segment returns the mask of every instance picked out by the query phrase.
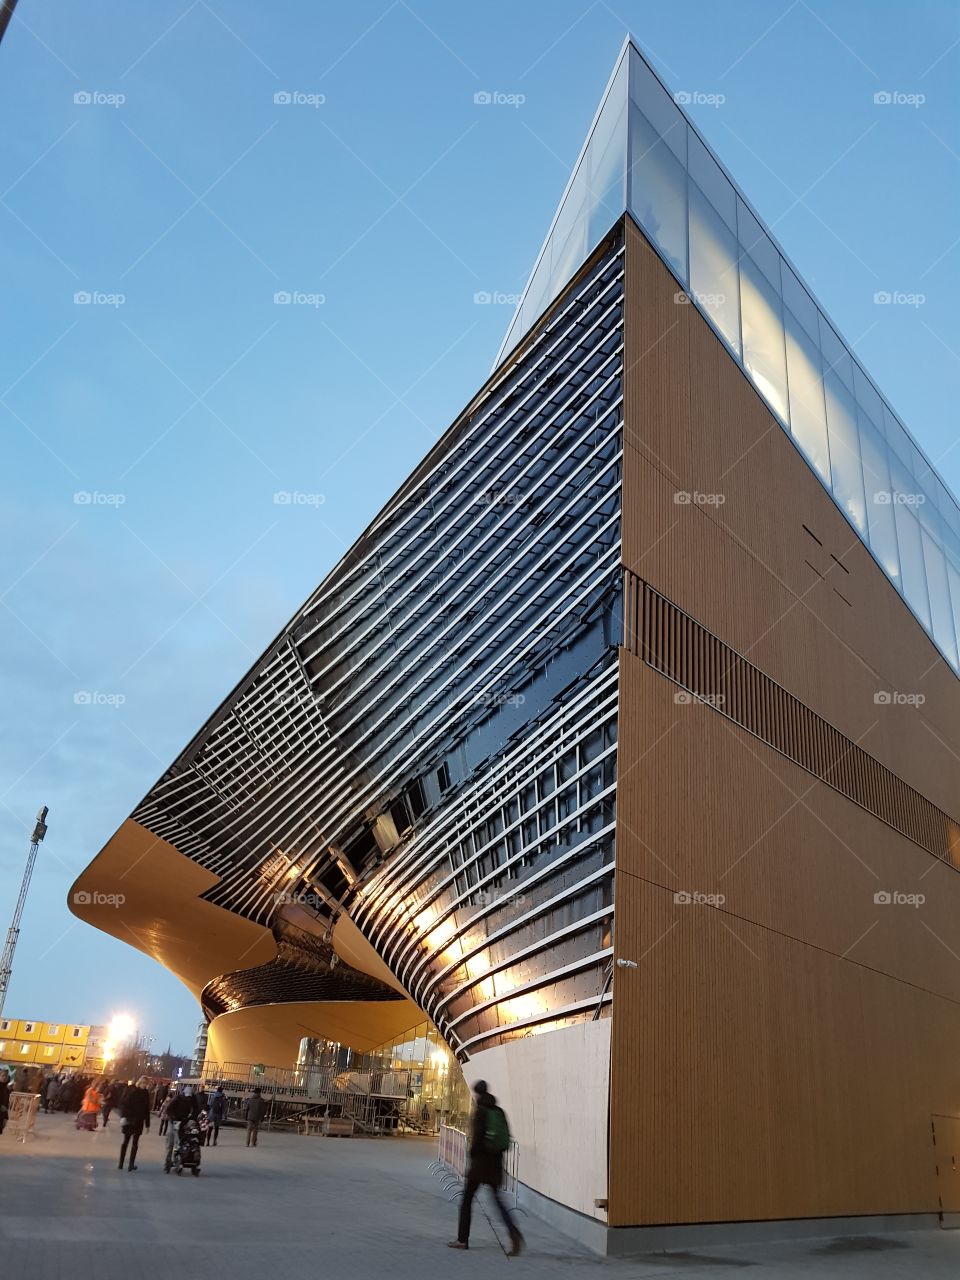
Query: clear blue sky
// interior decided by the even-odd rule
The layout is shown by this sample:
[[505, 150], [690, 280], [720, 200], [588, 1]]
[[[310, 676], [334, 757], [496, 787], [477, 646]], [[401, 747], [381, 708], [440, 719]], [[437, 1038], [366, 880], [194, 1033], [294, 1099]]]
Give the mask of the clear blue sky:
[[[628, 27], [674, 90], [725, 95], [722, 106], [693, 106], [693, 115], [877, 381], [956, 492], [960, 487], [957, 429], [960, 265], [960, 8], [950, 3], [879, 4], [874, 0], [714, 3], [452, 3], [172, 0], [168, 5], [22, 0], [0, 51], [0, 256], [5, 300], [0, 378], [2, 439], [0, 841], [0, 929], [13, 909], [34, 811], [49, 803], [50, 829], [27, 908], [6, 1014], [95, 1022], [129, 1009], [159, 1041], [191, 1046], [199, 1010], [178, 983], [147, 957], [74, 921], [64, 901], [76, 876], [484, 380], [510, 318], [508, 305], [475, 305], [474, 293], [521, 290]], [[922, 307], [874, 305], [877, 290], [925, 294]], [[474, 105], [481, 90], [525, 95], [521, 107]], [[926, 95], [922, 107], [874, 105], [879, 91]], [[276, 291], [324, 295], [323, 305], [274, 305]], [[275, 505], [281, 490], [324, 495], [322, 505]], [[123, 305], [74, 303], [76, 292], [126, 296]], [[283, 92], [325, 96], [323, 105], [273, 103]], [[74, 502], [76, 492], [123, 496], [123, 504]], [[75, 703], [79, 691], [123, 697], [123, 703]], [[75, 104], [77, 92], [107, 99]]]

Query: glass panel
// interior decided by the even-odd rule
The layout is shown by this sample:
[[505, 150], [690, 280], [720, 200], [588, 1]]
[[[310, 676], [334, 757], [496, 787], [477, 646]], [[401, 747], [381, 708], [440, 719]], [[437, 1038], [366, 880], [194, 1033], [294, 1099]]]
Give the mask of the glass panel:
[[763, 272], [771, 286], [779, 293], [781, 292], [780, 255], [767, 234], [741, 199], [737, 199], [738, 235], [740, 243]]
[[826, 373], [824, 381], [834, 497], [856, 528], [865, 536], [867, 531], [864, 493], [856, 415], [856, 405], [853, 396], [834, 374]]
[[809, 337], [819, 349], [819, 313], [815, 303], [789, 266], [781, 258], [781, 271], [782, 289], [785, 306], [790, 310], [803, 327]]
[[900, 460], [912, 474], [913, 468], [913, 459], [914, 453], [912, 444], [905, 430], [896, 417], [888, 407], [884, 405], [883, 419], [886, 436], [890, 445]]
[[902, 485], [906, 482], [906, 476], [893, 459], [890, 464], [894, 495], [894, 510], [901, 564], [903, 594], [910, 607], [926, 629], [930, 630], [930, 616], [920, 526], [907, 503], [899, 500], [903, 493]]
[[734, 235], [696, 185], [692, 181], [689, 188], [690, 206], [690, 290], [736, 354], [740, 356], [740, 329], [737, 245]]
[[957, 640], [947, 578], [946, 562], [943, 553], [928, 533], [922, 531], [923, 556], [927, 579], [933, 637], [938, 646], [955, 668], [958, 664]]
[[858, 403], [874, 423], [880, 424], [883, 420], [883, 405], [881, 397], [858, 364], [854, 361], [853, 370], [855, 395]]
[[613, 93], [608, 99], [591, 141], [591, 148], [584, 162], [589, 161], [589, 214], [587, 236], [587, 253], [591, 251], [626, 208], [626, 95]]
[[685, 165], [686, 157], [687, 123], [681, 110], [644, 60], [631, 47], [630, 54], [630, 91], [631, 97], [658, 135], [662, 137], [678, 159]]
[[951, 601], [954, 619], [955, 633], [960, 637], [960, 572], [947, 560], [947, 571]]
[[821, 313], [820, 318], [820, 343], [823, 356], [825, 369], [833, 371], [852, 392], [853, 388], [852, 359], [845, 346]]
[[788, 309], [785, 313], [786, 346], [791, 430], [800, 448], [829, 488], [831, 479], [824, 395], [819, 347], [813, 343], [796, 318]]
[[692, 129], [688, 134], [688, 166], [690, 175], [699, 187], [701, 192], [712, 205], [732, 231], [736, 233], [736, 193], [732, 185], [705, 146]]
[[902, 589], [899, 555], [893, 506], [893, 495], [888, 463], [888, 445], [877, 427], [861, 413], [859, 419], [860, 441], [870, 547], [886, 573], [898, 588]]
[[630, 209], [683, 283], [687, 283], [687, 247], [686, 172], [674, 154], [662, 141], [650, 123], [636, 107], [631, 106], [630, 125], [630, 167], [628, 187]]
[[741, 303], [744, 364], [758, 390], [771, 407], [785, 421], [789, 421], [786, 391], [785, 351], [781, 301], [766, 279], [749, 256], [743, 255], [740, 260]]

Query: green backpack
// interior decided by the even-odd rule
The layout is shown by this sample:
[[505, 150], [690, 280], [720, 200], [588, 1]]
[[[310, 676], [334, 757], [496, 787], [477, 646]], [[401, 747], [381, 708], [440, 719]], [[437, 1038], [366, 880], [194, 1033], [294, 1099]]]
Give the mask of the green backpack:
[[511, 1138], [509, 1127], [505, 1113], [499, 1106], [486, 1108], [485, 1125], [485, 1146], [488, 1152], [500, 1154], [504, 1153], [510, 1148]]

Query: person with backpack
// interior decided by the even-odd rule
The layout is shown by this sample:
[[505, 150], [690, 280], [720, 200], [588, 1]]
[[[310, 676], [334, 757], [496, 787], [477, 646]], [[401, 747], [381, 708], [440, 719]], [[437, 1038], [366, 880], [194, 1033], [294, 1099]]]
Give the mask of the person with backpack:
[[511, 1144], [509, 1125], [503, 1109], [497, 1106], [496, 1099], [488, 1090], [486, 1082], [481, 1080], [474, 1087], [476, 1104], [472, 1120], [468, 1152], [469, 1160], [460, 1207], [457, 1238], [448, 1243], [448, 1248], [468, 1249], [471, 1222], [472, 1202], [481, 1185], [489, 1186], [498, 1211], [510, 1236], [511, 1242], [510, 1256], [518, 1256], [524, 1243], [524, 1239], [514, 1222], [500, 1192], [503, 1181], [503, 1159]]

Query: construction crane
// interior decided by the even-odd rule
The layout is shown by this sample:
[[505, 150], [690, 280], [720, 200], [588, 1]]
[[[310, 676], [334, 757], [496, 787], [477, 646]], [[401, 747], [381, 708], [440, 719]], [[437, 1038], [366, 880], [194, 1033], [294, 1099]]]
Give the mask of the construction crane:
[[20, 923], [39, 847], [47, 831], [46, 819], [49, 807], [44, 806], [39, 810], [33, 832], [25, 870], [11, 925], [8, 931], [0, 966], [0, 1018], [2, 1018], [4, 1004], [12, 973], [13, 959], [20, 931]]

